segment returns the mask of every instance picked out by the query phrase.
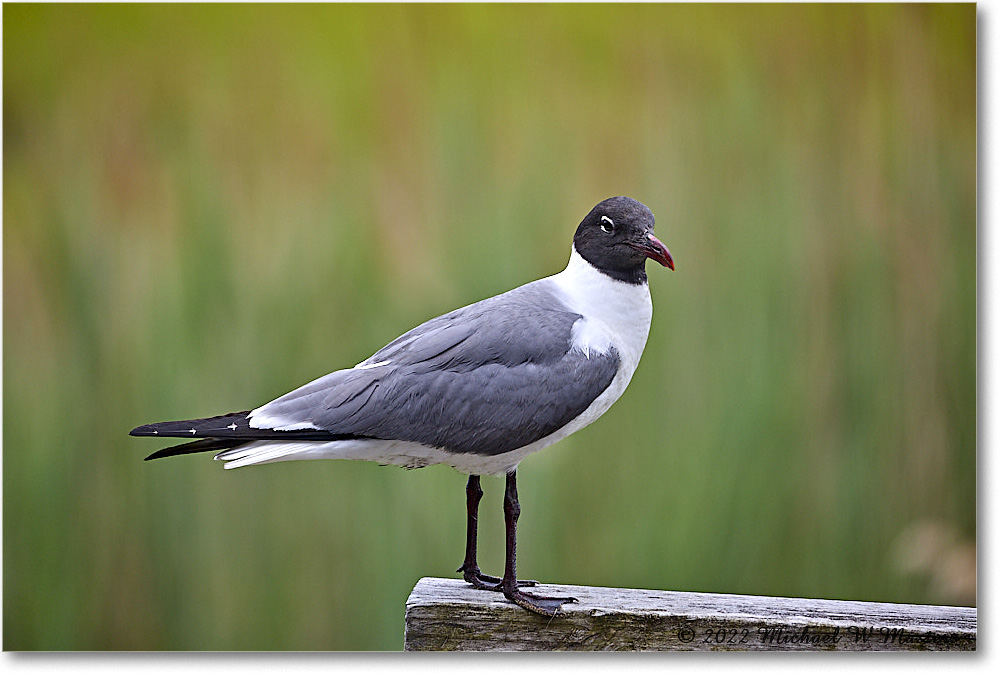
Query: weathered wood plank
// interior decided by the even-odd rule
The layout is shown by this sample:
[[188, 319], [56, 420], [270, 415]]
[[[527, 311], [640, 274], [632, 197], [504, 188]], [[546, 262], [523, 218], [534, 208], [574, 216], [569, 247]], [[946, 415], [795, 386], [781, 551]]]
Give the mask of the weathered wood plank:
[[682, 592], [544, 584], [532, 590], [544, 595], [566, 595], [578, 598], [579, 603], [563, 605], [565, 615], [551, 619], [533, 614], [506, 601], [501, 594], [477, 590], [458, 579], [424, 578], [418, 582], [406, 603], [405, 650], [519, 651], [524, 650], [726, 650], [935, 651], [976, 649], [977, 608]]

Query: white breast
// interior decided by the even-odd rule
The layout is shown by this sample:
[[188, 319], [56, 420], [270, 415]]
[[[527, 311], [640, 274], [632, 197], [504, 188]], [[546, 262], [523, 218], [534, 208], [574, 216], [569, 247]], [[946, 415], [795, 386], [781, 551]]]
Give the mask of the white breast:
[[566, 426], [537, 444], [542, 447], [551, 444], [588, 425], [603, 415], [622, 394], [633, 376], [648, 337], [652, 314], [652, 303], [647, 284], [630, 284], [616, 280], [600, 272], [578, 254], [574, 246], [569, 263], [564, 271], [548, 278], [555, 284], [562, 299], [571, 310], [582, 315], [573, 328], [573, 347], [586, 354], [605, 353], [613, 347], [621, 358], [619, 370], [606, 390], [579, 416]]
[[587, 354], [605, 353], [613, 346], [622, 360], [622, 366], [630, 379], [647, 341], [652, 315], [652, 302], [647, 284], [631, 284], [616, 280], [600, 272], [580, 256], [574, 248], [569, 262], [565, 270], [548, 278], [557, 288], [557, 292], [568, 308], [584, 317], [573, 326], [573, 347]]

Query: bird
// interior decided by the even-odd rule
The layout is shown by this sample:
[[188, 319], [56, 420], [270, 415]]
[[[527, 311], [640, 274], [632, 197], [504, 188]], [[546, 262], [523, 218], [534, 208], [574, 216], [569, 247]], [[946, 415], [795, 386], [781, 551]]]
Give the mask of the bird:
[[[646, 344], [653, 310], [644, 263], [650, 259], [674, 271], [670, 250], [653, 234], [655, 218], [647, 206], [631, 197], [617, 196], [598, 202], [575, 229], [568, 265], [560, 272], [433, 318], [398, 337], [356, 366], [332, 372], [252, 410], [204, 418], [141, 425], [130, 431], [131, 436], [185, 438], [190, 441], [154, 452], [145, 460], [212, 451], [227, 469], [290, 460], [329, 458], [367, 460], [414, 469], [444, 463], [469, 476], [466, 486], [467, 527], [463, 579], [477, 589], [501, 592], [508, 600], [529, 611], [553, 618], [576, 598], [538, 595], [521, 589], [537, 585], [536, 581], [516, 579], [516, 524], [520, 514], [516, 481], [521, 460], [596, 421], [622, 395], [633, 375]], [[477, 562], [477, 527], [482, 475], [504, 475], [505, 564], [502, 578], [482, 573]]]

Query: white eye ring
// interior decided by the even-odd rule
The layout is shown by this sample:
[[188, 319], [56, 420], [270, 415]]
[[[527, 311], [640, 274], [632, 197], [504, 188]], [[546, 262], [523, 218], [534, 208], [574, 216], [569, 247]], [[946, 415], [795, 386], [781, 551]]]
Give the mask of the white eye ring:
[[600, 221], [601, 219], [601, 230], [607, 233], [612, 233], [614, 230], [614, 223], [612, 219], [605, 215], [602, 215]]

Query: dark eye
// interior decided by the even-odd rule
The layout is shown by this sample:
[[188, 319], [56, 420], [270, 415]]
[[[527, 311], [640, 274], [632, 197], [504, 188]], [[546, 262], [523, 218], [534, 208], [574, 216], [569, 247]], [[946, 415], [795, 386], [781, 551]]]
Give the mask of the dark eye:
[[615, 228], [613, 220], [609, 216], [603, 215], [600, 220], [601, 222], [600, 226], [602, 230], [606, 233], [613, 233]]

